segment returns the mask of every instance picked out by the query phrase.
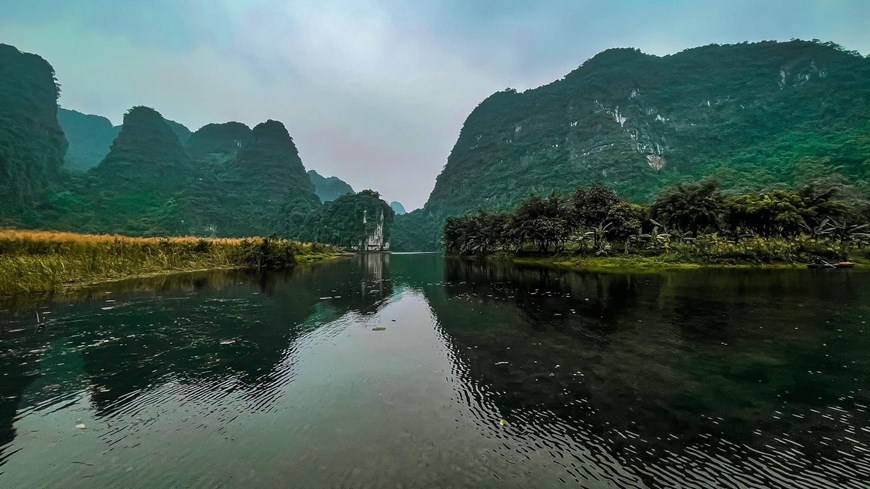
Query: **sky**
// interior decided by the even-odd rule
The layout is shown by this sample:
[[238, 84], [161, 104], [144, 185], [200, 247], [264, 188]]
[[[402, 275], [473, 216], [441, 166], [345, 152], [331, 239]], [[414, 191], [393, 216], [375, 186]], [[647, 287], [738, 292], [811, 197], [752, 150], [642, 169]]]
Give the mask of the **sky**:
[[194, 130], [209, 122], [241, 121], [251, 126], [271, 118], [283, 122], [294, 139], [306, 168], [347, 180], [355, 190], [375, 189], [388, 201], [399, 200], [410, 210], [424, 205], [469, 113], [489, 94], [510, 87], [525, 91], [560, 78], [600, 51], [613, 47], [636, 47], [649, 54], [663, 55], [706, 44], [799, 38], [832, 41], [867, 55], [870, 51], [870, 0], [665, 0], [661, 1], [545, 0], [443, 0], [299, 1], [287, 0], [0, 0], [0, 42], [40, 55], [53, 65], [62, 86], [61, 106], [107, 117], [118, 125], [127, 109], [145, 104]]

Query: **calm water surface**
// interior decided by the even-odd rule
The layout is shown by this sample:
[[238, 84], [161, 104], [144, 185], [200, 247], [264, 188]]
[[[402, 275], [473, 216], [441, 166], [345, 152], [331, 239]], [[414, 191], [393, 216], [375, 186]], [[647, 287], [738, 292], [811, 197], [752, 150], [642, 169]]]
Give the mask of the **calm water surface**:
[[[372, 255], [275, 274], [208, 273], [117, 284], [93, 289], [78, 297], [40, 303], [22, 298], [0, 304], [0, 487], [797, 487], [870, 487], [870, 274], [857, 271], [686, 271], [649, 275], [576, 273], [444, 259], [436, 255]], [[53, 320], [43, 329], [35, 328], [35, 309]]]

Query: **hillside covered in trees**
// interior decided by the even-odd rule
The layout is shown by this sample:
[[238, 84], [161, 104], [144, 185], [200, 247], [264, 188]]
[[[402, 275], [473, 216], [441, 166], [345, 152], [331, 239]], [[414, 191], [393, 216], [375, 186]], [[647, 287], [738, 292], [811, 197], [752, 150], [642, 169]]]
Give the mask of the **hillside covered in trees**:
[[57, 101], [60, 91], [53, 69], [50, 64], [37, 55], [21, 52], [11, 46], [0, 44], [0, 225], [6, 225], [32, 218], [41, 196], [58, 181], [68, 143], [57, 121]]
[[[305, 221], [322, 206], [291, 137], [282, 123], [270, 120], [251, 128], [237, 122], [206, 125], [194, 133], [149, 107], [134, 107], [125, 114], [122, 126], [113, 127], [109, 119], [58, 108], [59, 86], [50, 65], [38, 56], [22, 53], [10, 46], [0, 44], [0, 184], [0, 225], [99, 233], [119, 233], [134, 236], [194, 235], [232, 237], [277, 235], [292, 238], [299, 237]], [[306, 229], [315, 234], [318, 230], [309, 224]], [[64, 130], [68, 131], [72, 143], [68, 145]]]
[[610, 49], [595, 56], [559, 81], [521, 93], [511, 90], [495, 93], [481, 103], [469, 116], [424, 208], [397, 219], [394, 235], [395, 249], [425, 250], [438, 248], [445, 217], [486, 209], [509, 209], [531, 193], [543, 195], [601, 181], [633, 202], [648, 202], [663, 188], [680, 181], [716, 178], [727, 193], [738, 193], [780, 188], [795, 188], [822, 177], [866, 189], [870, 168], [870, 60], [830, 43], [795, 41], [705, 46], [662, 57], [647, 55], [635, 49]]

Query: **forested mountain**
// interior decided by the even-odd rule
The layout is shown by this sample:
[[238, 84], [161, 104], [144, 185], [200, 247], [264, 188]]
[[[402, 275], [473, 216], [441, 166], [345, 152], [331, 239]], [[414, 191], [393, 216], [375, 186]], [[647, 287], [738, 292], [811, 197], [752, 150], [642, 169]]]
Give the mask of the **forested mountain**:
[[351, 186], [342, 180], [335, 176], [327, 177], [322, 176], [314, 170], [309, 170], [307, 173], [311, 182], [314, 185], [317, 196], [324, 202], [332, 201], [343, 195], [355, 193]]
[[[121, 130], [121, 126], [113, 126], [110, 120], [102, 116], [82, 113], [74, 110], [59, 108], [57, 119], [69, 143], [64, 159], [64, 167], [69, 170], [78, 171], [86, 171], [100, 163], [108, 154], [113, 142]], [[191, 137], [191, 132], [182, 124], [166, 119], [165, 120], [181, 144], [185, 145]]]
[[[296, 237], [306, 217], [320, 206], [320, 202], [308, 177], [293, 141], [283, 124], [277, 121], [270, 120], [255, 126], [244, 139], [246, 127], [238, 123], [206, 126], [192, 137], [188, 147], [191, 153], [199, 156], [196, 182], [183, 194], [182, 205], [187, 222], [193, 233], [226, 236], [269, 235], [277, 232], [288, 237]], [[197, 148], [212, 146], [211, 152], [204, 153]], [[237, 154], [232, 158], [233, 147], [238, 147]]]
[[60, 91], [51, 65], [39, 56], [21, 52], [11, 46], [0, 44], [0, 224], [11, 224], [27, 218], [38, 199], [57, 180], [62, 164], [67, 142], [57, 120], [57, 101]]
[[189, 186], [194, 177], [194, 166], [169, 123], [154, 109], [139, 106], [133, 108], [125, 114], [120, 133], [113, 143], [109, 153], [102, 162], [88, 173], [83, 192], [93, 203], [97, 228], [104, 231], [138, 235], [143, 234], [179, 234], [185, 231], [177, 201], [179, 193]]
[[86, 114], [73, 110], [59, 108], [57, 119], [69, 143], [64, 159], [64, 167], [69, 170], [86, 171], [100, 163], [108, 153], [113, 142], [120, 132], [120, 126], [113, 126], [110, 120], [102, 116]]
[[[193, 134], [183, 125], [164, 118], [158, 111], [147, 107], [134, 107], [124, 115], [123, 126], [113, 127], [108, 119], [57, 108], [59, 90], [52, 67], [39, 56], [22, 53], [10, 46], [0, 45], [0, 225], [150, 236], [189, 234], [228, 236], [272, 235], [298, 237], [306, 219], [321, 205], [293, 141], [282, 123], [270, 120], [251, 129], [241, 123], [208, 124]], [[68, 169], [85, 171], [66, 172], [62, 162], [68, 145], [61, 126], [68, 131], [73, 142], [67, 155]], [[352, 190], [338, 179], [329, 179], [330, 184], [337, 182]]]
[[829, 43], [795, 41], [705, 46], [662, 57], [647, 55], [635, 49], [610, 49], [595, 56], [559, 81], [521, 93], [511, 90], [495, 93], [481, 103], [469, 116], [424, 208], [397, 219], [393, 237], [396, 249], [436, 249], [445, 217], [485, 209], [508, 209], [531, 193], [545, 194], [601, 181], [636, 202], [647, 202], [664, 187], [675, 181], [711, 177], [719, 180], [726, 191], [746, 191], [795, 186], [817, 178], [840, 178], [846, 182], [868, 182], [870, 165], [870, 60]]
[[364, 190], [356, 194], [345, 194], [332, 201], [327, 202], [306, 220], [300, 237], [305, 240], [331, 244], [350, 249], [380, 251], [388, 248], [394, 219], [394, 212], [386, 202], [381, 199], [379, 194], [371, 190]]

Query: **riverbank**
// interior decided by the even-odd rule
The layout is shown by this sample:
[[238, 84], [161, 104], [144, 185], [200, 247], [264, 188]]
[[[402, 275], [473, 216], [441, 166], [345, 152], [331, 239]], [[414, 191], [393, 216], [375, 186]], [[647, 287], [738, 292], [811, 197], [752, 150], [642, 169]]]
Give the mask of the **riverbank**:
[[[519, 256], [512, 254], [495, 254], [488, 258], [495, 260], [506, 260], [519, 265], [528, 265], [596, 272], [655, 272], [673, 270], [686, 270], [706, 268], [751, 269], [807, 269], [806, 263], [770, 262], [759, 263], [747, 262], [691, 262], [667, 255], [651, 256], [582, 256], [564, 254], [547, 256]], [[868, 268], [868, 260], [856, 258], [852, 260], [856, 268]]]
[[296, 264], [321, 261], [345, 255], [337, 247], [315, 243], [303, 243], [279, 239], [250, 238], [246, 239], [216, 239], [189, 237], [167, 238], [136, 238], [114, 235], [94, 235], [46, 231], [0, 230], [0, 295], [56, 291], [60, 289], [83, 287], [104, 282], [181, 272], [223, 269], [285, 268]]

